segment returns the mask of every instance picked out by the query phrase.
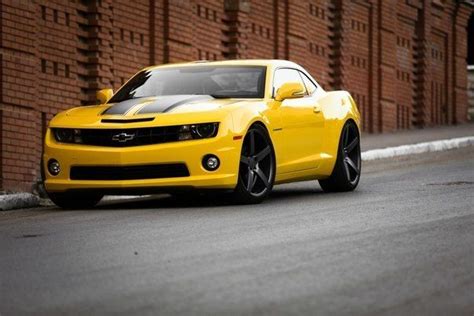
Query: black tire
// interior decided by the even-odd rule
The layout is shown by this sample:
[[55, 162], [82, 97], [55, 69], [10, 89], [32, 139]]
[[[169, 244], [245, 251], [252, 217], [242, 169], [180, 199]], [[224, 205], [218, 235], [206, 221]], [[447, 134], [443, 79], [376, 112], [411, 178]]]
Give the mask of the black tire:
[[66, 192], [62, 193], [63, 192], [48, 192], [48, 195], [52, 202], [58, 206], [65, 209], [84, 209], [91, 208], [98, 204], [104, 195], [93, 193]]
[[323, 180], [319, 180], [319, 183], [323, 190], [327, 192], [345, 192], [354, 190], [357, 186], [360, 180], [361, 168], [360, 134], [356, 125], [353, 121], [348, 121], [344, 126], [342, 130], [339, 142], [337, 159], [332, 173], [330, 177]]
[[275, 176], [276, 167], [274, 149], [270, 138], [265, 128], [258, 124], [253, 124], [250, 128], [244, 138], [240, 161], [238, 183], [233, 193], [234, 201], [240, 204], [256, 204], [262, 202], [270, 193], [273, 187]]

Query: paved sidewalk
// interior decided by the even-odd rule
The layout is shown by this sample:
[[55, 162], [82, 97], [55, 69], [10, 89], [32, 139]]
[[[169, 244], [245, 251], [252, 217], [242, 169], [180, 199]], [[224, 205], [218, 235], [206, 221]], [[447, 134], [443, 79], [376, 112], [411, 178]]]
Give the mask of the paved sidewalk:
[[440, 140], [470, 136], [474, 136], [474, 123], [452, 126], [437, 127], [421, 129], [415, 129], [404, 131], [399, 131], [390, 133], [378, 134], [363, 134], [361, 142], [362, 151], [404, 145]]

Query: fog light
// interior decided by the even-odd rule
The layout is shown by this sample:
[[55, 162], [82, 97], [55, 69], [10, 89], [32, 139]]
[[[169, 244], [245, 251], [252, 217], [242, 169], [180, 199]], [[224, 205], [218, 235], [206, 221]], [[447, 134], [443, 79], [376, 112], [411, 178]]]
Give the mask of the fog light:
[[59, 174], [60, 172], [60, 165], [58, 161], [54, 159], [50, 159], [48, 162], [48, 170], [51, 175], [55, 176]]
[[203, 157], [202, 164], [204, 168], [205, 169], [209, 171], [214, 171], [219, 168], [220, 162], [217, 156], [209, 154]]

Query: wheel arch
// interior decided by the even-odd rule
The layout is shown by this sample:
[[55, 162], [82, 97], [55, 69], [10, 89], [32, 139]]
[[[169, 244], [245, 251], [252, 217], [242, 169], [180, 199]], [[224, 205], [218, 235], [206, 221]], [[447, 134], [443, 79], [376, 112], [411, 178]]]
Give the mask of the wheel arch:
[[245, 128], [240, 131], [241, 134], [244, 138], [245, 136], [252, 126], [258, 125], [264, 128], [266, 132], [272, 143], [273, 148], [274, 140], [270, 131], [271, 131], [271, 122], [263, 116], [256, 116], [251, 119], [250, 119]]
[[240, 146], [240, 150], [242, 150], [243, 142], [244, 139], [250, 129], [251, 128], [256, 125], [261, 126], [266, 132], [271, 144], [271, 148], [275, 162], [275, 171], [277, 174], [278, 166], [278, 158], [277, 151], [275, 147], [275, 142], [272, 136], [270, 125], [270, 122], [263, 120], [265, 119], [259, 118], [258, 117], [253, 120], [250, 121], [245, 131], [242, 135], [243, 136], [242, 141]]
[[342, 120], [338, 127], [337, 140], [336, 153], [338, 148], [341, 141], [341, 138], [343, 130], [347, 123], [353, 122], [355, 126], [356, 126], [359, 138], [360, 138], [361, 131], [360, 133], [360, 127], [356, 120], [352, 117], [351, 116], [347, 116], [344, 120]]
[[256, 125], [258, 125], [262, 127], [266, 130], [266, 131], [269, 136], [269, 130], [266, 124], [261, 120], [258, 120], [258, 119], [254, 121], [250, 123], [250, 124], [247, 129], [247, 131], [252, 127]]
[[354, 118], [350, 117], [348, 117], [344, 122], [341, 127], [340, 131], [342, 134], [342, 129], [347, 123], [351, 122], [355, 124], [357, 128], [357, 131], [360, 137], [360, 127], [356, 120]]
[[[266, 132], [267, 135], [270, 140], [271, 144], [271, 148], [276, 162], [277, 159], [276, 154], [274, 146], [274, 140], [273, 142], [272, 136], [270, 132], [269, 126], [262, 121], [264, 120], [255, 119], [257, 120], [252, 121], [247, 128], [243, 136], [245, 139], [245, 136], [252, 127], [257, 125], [258, 126], [262, 127]], [[242, 140], [242, 144], [241, 147], [243, 145], [243, 141]]]

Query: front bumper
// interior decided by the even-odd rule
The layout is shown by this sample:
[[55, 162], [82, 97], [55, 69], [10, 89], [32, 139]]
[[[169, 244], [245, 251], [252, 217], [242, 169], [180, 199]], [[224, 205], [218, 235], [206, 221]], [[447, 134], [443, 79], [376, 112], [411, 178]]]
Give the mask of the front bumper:
[[[105, 147], [58, 143], [48, 129], [45, 141], [43, 160], [43, 165], [45, 176], [44, 186], [48, 192], [59, 192], [95, 189], [106, 192], [132, 192], [136, 193], [157, 190], [194, 188], [199, 189], [232, 189], [237, 185], [239, 162], [242, 140], [234, 140], [231, 133], [208, 139], [183, 141], [170, 143], [130, 147]], [[190, 175], [186, 177], [128, 180], [71, 180], [70, 175], [71, 166], [135, 166], [140, 165], [163, 164], [168, 163], [183, 163], [187, 166]], [[219, 157], [221, 166], [215, 171], [207, 171], [202, 166], [202, 158], [208, 154], [213, 154]], [[48, 171], [47, 164], [50, 159], [55, 159], [60, 163], [61, 171], [57, 176], [52, 176]]]

